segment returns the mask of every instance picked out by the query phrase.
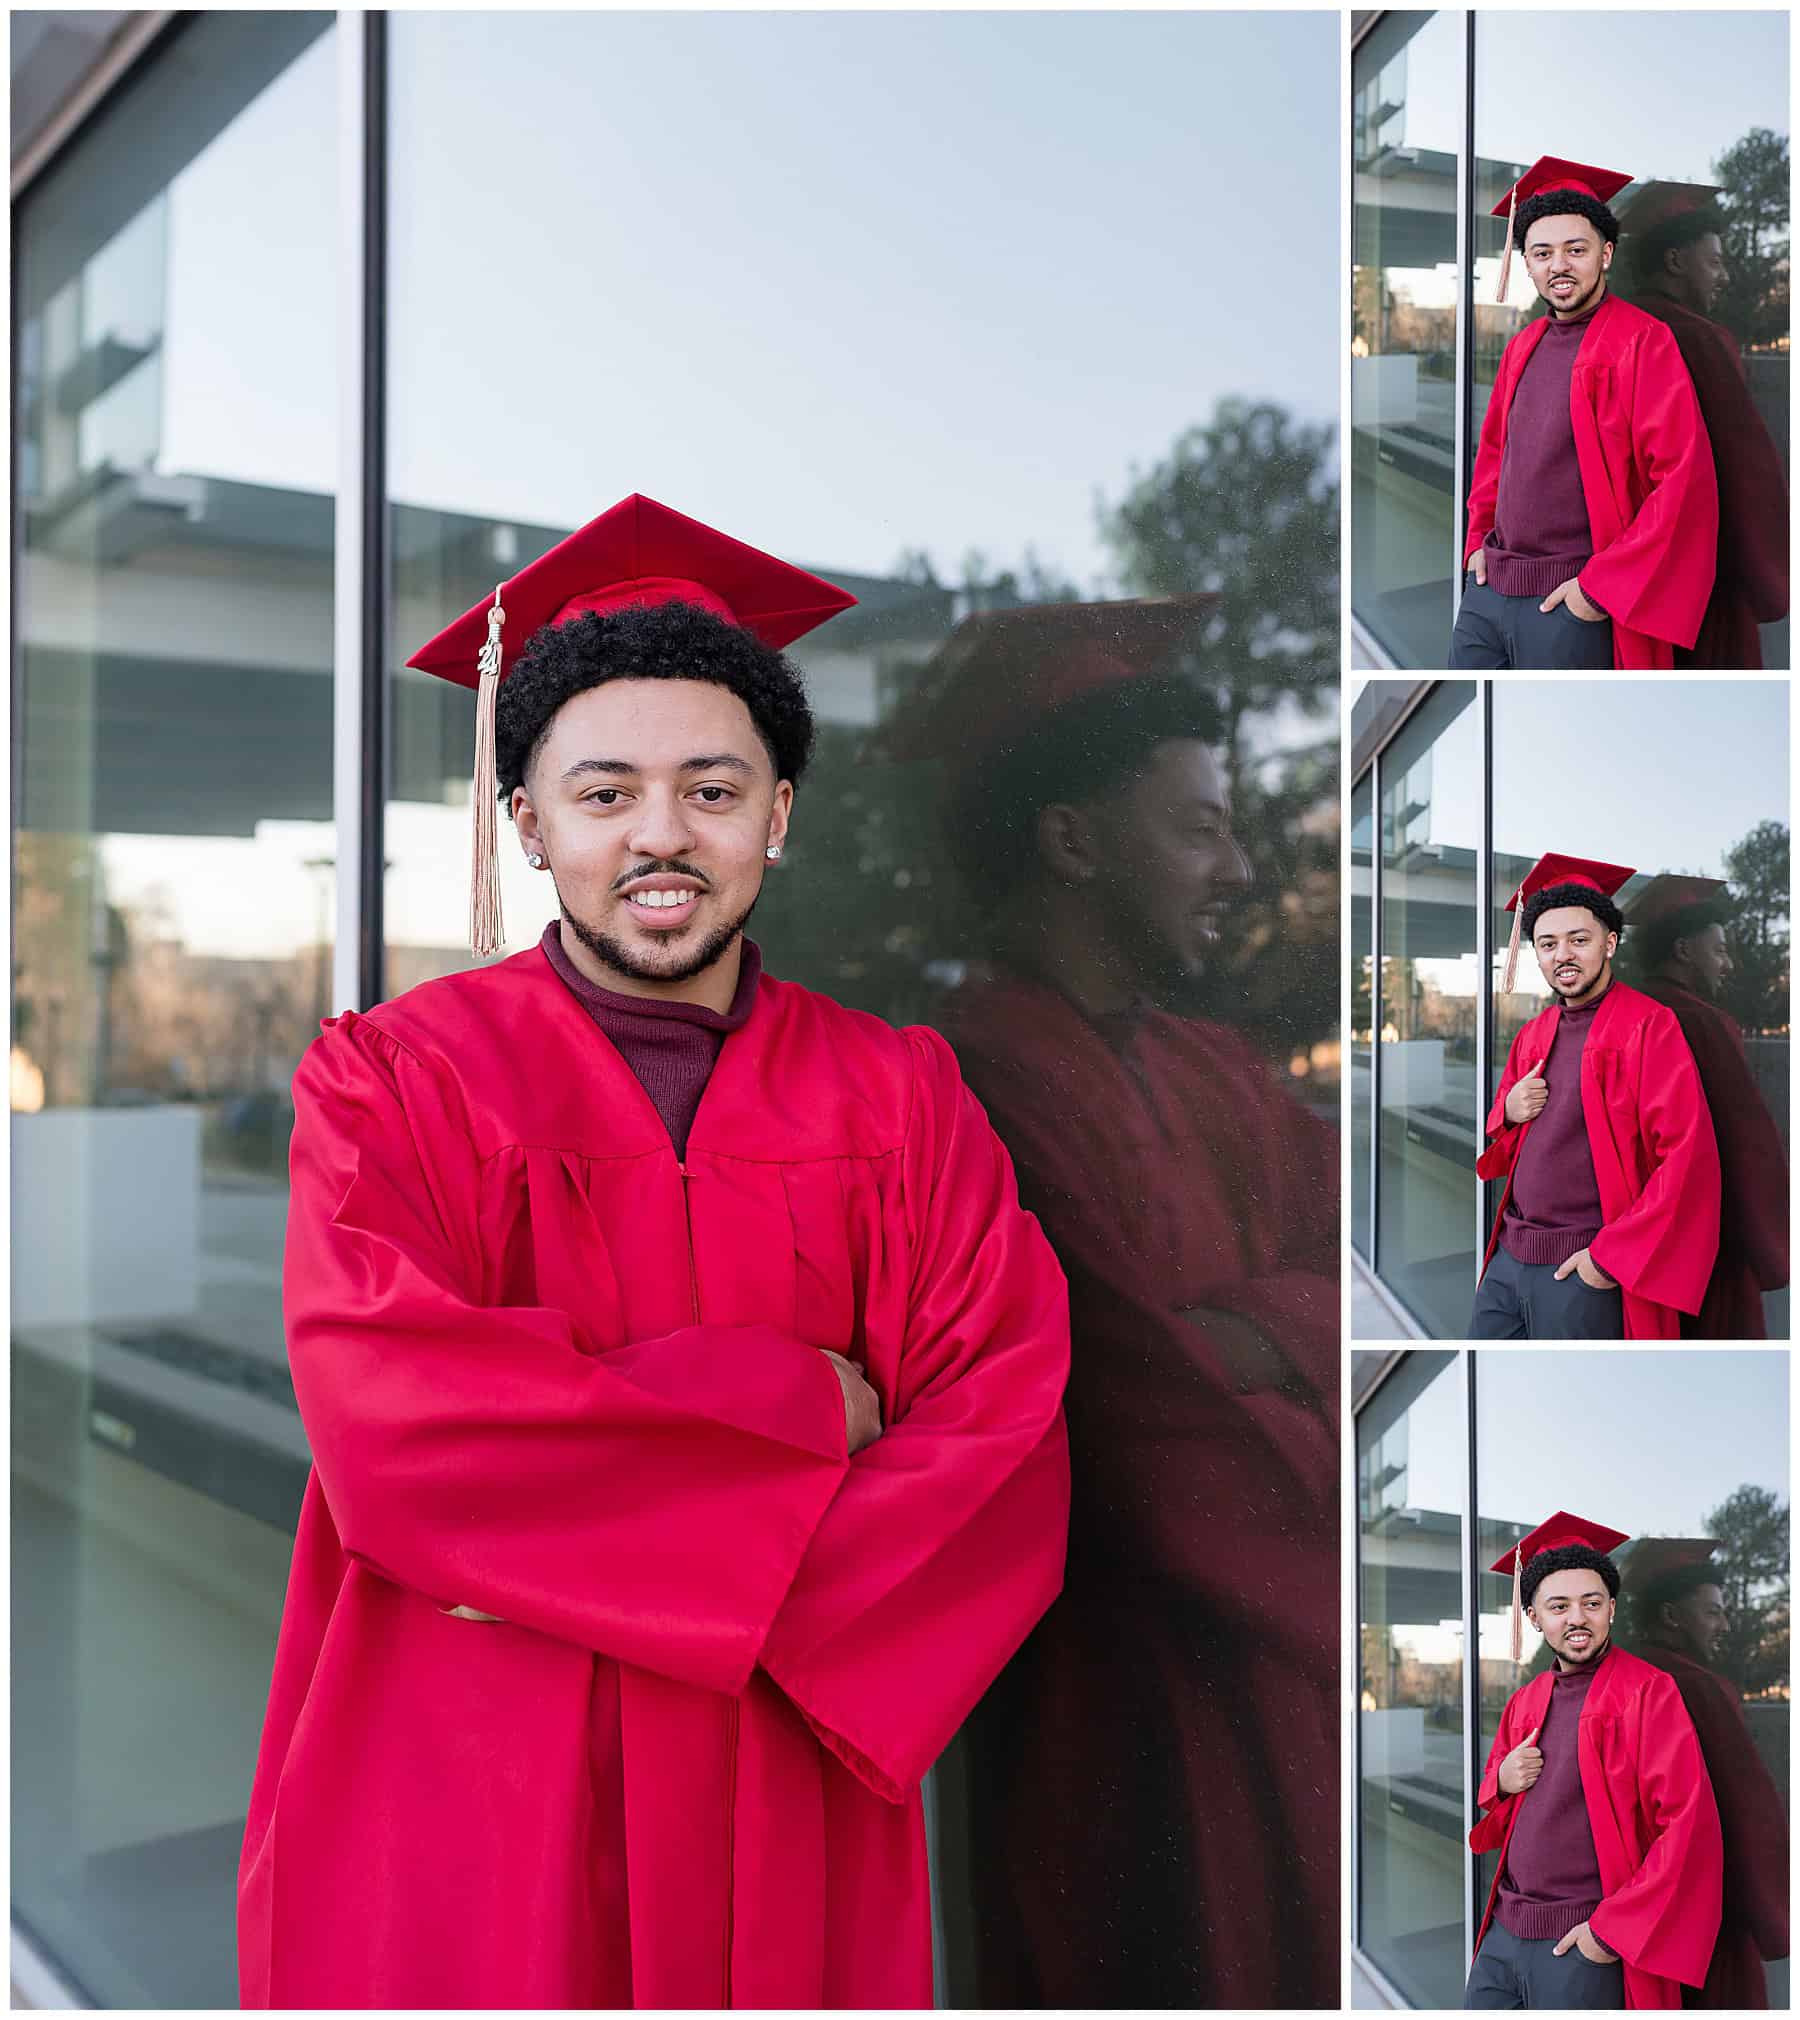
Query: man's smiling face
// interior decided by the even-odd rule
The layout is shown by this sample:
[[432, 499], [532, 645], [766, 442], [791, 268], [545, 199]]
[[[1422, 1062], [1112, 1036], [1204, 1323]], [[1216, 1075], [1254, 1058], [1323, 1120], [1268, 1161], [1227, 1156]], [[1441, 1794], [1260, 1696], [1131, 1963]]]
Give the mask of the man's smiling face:
[[1523, 249], [1526, 267], [1540, 296], [1549, 304], [1552, 314], [1560, 318], [1581, 314], [1596, 302], [1611, 261], [1613, 248], [1604, 241], [1595, 226], [1577, 212], [1537, 219], [1527, 230]]
[[1578, 1668], [1596, 1659], [1609, 1639], [1616, 1606], [1600, 1572], [1589, 1569], [1575, 1569], [1548, 1574], [1536, 1588], [1528, 1616], [1564, 1668]]
[[1617, 935], [1607, 930], [1593, 912], [1579, 905], [1544, 910], [1533, 927], [1533, 944], [1540, 969], [1554, 994], [1567, 1004], [1578, 1006], [1596, 996], [1610, 979], [1610, 960], [1617, 947]]
[[722, 685], [697, 679], [619, 679], [579, 693], [559, 709], [512, 803], [524, 840], [546, 856], [565, 918], [579, 940], [625, 985], [679, 985], [713, 966], [728, 950], [755, 905], [766, 868], [765, 849], [785, 836], [793, 787], [776, 779], [774, 764], [742, 700]]

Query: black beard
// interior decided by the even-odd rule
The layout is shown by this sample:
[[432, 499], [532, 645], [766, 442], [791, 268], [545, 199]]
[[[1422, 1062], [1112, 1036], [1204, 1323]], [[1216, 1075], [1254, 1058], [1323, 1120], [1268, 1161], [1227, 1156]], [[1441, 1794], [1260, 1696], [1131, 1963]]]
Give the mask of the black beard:
[[742, 932], [757, 903], [755, 898], [737, 920], [714, 929], [686, 963], [672, 970], [650, 966], [631, 953], [623, 943], [612, 936], [589, 927], [563, 906], [560, 914], [575, 936], [597, 959], [617, 973], [634, 980], [655, 983], [681, 983], [701, 975], [721, 960]]

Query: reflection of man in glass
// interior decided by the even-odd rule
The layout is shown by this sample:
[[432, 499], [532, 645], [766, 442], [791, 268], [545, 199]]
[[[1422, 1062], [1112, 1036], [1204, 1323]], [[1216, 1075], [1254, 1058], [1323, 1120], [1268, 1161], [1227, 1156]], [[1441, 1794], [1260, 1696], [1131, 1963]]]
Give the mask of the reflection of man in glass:
[[560, 543], [414, 657], [448, 679], [479, 679], [474, 934], [481, 952], [502, 791], [527, 861], [554, 878], [562, 916], [535, 947], [331, 1022], [299, 1068], [284, 1295], [295, 1390], [313, 1450], [242, 1859], [239, 1949], [246, 2007], [929, 2006], [933, 1964], [921, 1778], [1058, 1588], [1066, 1524], [1066, 1287], [1039, 1229], [1018, 1206], [1006, 1157], [935, 1033], [899, 1031], [766, 975], [741, 931], [782, 846], [814, 731], [802, 681], [780, 649], [852, 600], [826, 582], [635, 496]]
[[1635, 1652], [1673, 1678], [1694, 1725], [1719, 1809], [1724, 1849], [1724, 1878], [1720, 1932], [1703, 1988], [1684, 1993], [1685, 2005], [1715, 2009], [1765, 2008], [1769, 2003], [1765, 1963], [1789, 1953], [1789, 1852], [1786, 1802], [1752, 1741], [1739, 1691], [1716, 1667], [1730, 1625], [1712, 1539], [1650, 1538], [1636, 1544], [1625, 1570], [1624, 1595], [1627, 1612], [1621, 1627]]
[[[1490, 1567], [1513, 1578], [1512, 1655], [1522, 1656], [1522, 1610], [1550, 1650], [1554, 1663], [1513, 1694], [1504, 1706], [1476, 1801], [1484, 1816], [1469, 1835], [1471, 1850], [1499, 1854], [1463, 2002], [1470, 2009], [1615, 2009], [1679, 2005], [1682, 1987], [1703, 1984], [1719, 1925], [1721, 1843], [1718, 1813], [1692, 1722], [1670, 1677], [1611, 1642], [1620, 1575], [1608, 1552], [1626, 1539], [1622, 1532], [1559, 1512]], [[1529, 1406], [1555, 1411], [1554, 1381]]]
[[1261, 2007], [1337, 2003], [1336, 1787], [1338, 1286], [1335, 1134], [1290, 1097], [1239, 1035], [1168, 1007], [1190, 995], [1249, 879], [1214, 747], [1221, 729], [1216, 702], [1191, 684], [1154, 677], [1185, 615], [1176, 605], [1109, 604], [996, 614], [953, 634], [930, 747], [951, 757], [950, 845], [985, 918], [985, 971], [954, 994], [943, 1023], [1069, 1276], [1071, 1301], [1071, 1550], [1064, 1594], [984, 1702], [970, 1736], [976, 1868], [983, 1897], [982, 2002], [991, 2005]]
[[1510, 254], [1516, 246], [1548, 313], [1521, 328], [1503, 352], [1483, 422], [1468, 506], [1464, 589], [1448, 660], [1456, 668], [1670, 667], [1675, 647], [1692, 647], [1712, 588], [1719, 511], [1711, 454], [1692, 383], [1670, 330], [1608, 290], [1619, 225], [1606, 202], [1629, 178], [1547, 157], [1533, 167], [1495, 211], [1510, 220], [1498, 294], [1504, 299]]
[[1634, 899], [1629, 918], [1644, 993], [1672, 1010], [1694, 1057], [1715, 1132], [1722, 1175], [1719, 1252], [1700, 1311], [1681, 1320], [1684, 1338], [1761, 1339], [1766, 1331], [1762, 1293], [1787, 1284], [1789, 1271], [1789, 1222], [1786, 1160], [1779, 1129], [1749, 1070], [1742, 1031], [1715, 999], [1733, 968], [1726, 937], [1723, 880], [1664, 874]]
[[1512, 990], [1521, 933], [1528, 939], [1553, 999], [1514, 1039], [1487, 1128], [1491, 1143], [1476, 1164], [1480, 1177], [1506, 1179], [1475, 1300], [1471, 1338], [1676, 1338], [1681, 1314], [1699, 1312], [1717, 1252], [1720, 1204], [1718, 1155], [1699, 1075], [1673, 1012], [1615, 978], [1611, 963], [1625, 924], [1612, 895], [1635, 873], [1627, 868], [1553, 854], [1540, 859], [1508, 902], [1515, 924], [1500, 989]]
[[1723, 251], [1724, 220], [1708, 201], [1719, 192], [1714, 187], [1657, 181], [1647, 184], [1620, 215], [1626, 288], [1633, 303], [1669, 326], [1693, 382], [1715, 463], [1719, 500], [1719, 529], [1715, 584], [1693, 649], [1676, 649], [1675, 665], [1708, 668], [1757, 668], [1763, 664], [1758, 624], [1778, 621], [1788, 609], [1788, 507], [1786, 482], [1779, 451], [1750, 397], [1740, 345], [1712, 315], [1729, 277]]

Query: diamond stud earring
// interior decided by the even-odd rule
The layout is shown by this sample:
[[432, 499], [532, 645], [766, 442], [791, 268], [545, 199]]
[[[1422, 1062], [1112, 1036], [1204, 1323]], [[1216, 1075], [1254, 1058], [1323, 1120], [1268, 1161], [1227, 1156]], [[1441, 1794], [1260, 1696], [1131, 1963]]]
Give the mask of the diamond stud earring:
[[771, 863], [780, 860], [782, 851], [779, 845], [771, 844], [765, 850], [766, 857]]
[[530, 853], [527, 858], [529, 865], [535, 869], [542, 868], [545, 860], [540, 854]]

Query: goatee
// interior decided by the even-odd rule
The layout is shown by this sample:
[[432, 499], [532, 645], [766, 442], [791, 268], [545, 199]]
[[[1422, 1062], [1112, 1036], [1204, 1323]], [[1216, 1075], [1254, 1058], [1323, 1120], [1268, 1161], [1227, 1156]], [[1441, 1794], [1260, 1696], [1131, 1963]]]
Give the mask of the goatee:
[[743, 930], [756, 905], [755, 898], [736, 921], [716, 927], [686, 959], [673, 968], [652, 964], [632, 952], [624, 943], [608, 933], [589, 927], [563, 906], [560, 911], [564, 921], [577, 938], [600, 962], [617, 973], [636, 981], [656, 983], [682, 983], [704, 973], [724, 957]]

